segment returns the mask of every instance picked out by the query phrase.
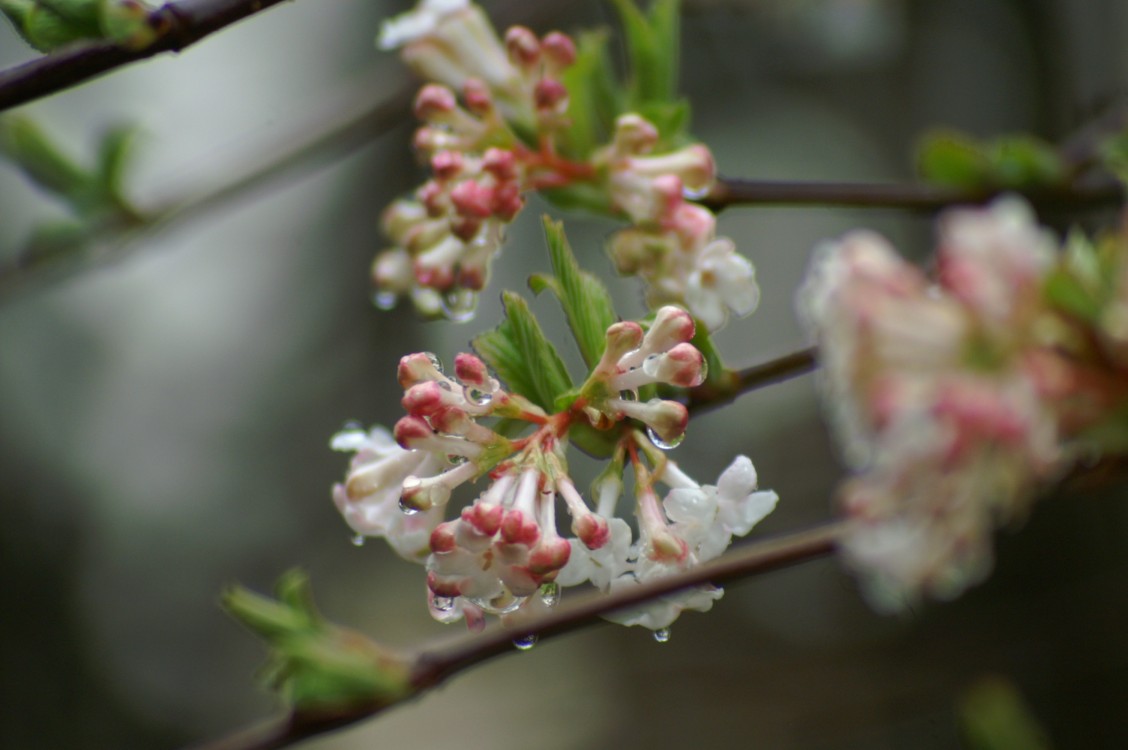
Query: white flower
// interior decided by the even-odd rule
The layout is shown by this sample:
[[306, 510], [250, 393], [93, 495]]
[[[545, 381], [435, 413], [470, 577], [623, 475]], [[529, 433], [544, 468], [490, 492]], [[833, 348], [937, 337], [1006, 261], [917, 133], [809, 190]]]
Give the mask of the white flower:
[[722, 237], [709, 242], [696, 259], [695, 264], [686, 281], [685, 302], [690, 311], [711, 331], [719, 330], [725, 324], [730, 310], [739, 317], [744, 317], [752, 313], [758, 306], [760, 295], [753, 265], [748, 259], [736, 252], [734, 243], [728, 237]]

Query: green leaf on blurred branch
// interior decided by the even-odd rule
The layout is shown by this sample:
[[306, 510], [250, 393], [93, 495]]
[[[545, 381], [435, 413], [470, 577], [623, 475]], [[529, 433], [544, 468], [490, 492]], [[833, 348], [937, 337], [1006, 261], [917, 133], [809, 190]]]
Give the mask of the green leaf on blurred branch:
[[1049, 750], [1051, 745], [1047, 736], [1012, 683], [1000, 677], [984, 677], [967, 689], [960, 697], [957, 708], [957, 716], [963, 740], [962, 746], [968, 750]]
[[284, 574], [276, 586], [277, 599], [266, 597], [236, 585], [223, 594], [222, 605], [228, 613], [267, 642], [272, 652], [263, 677], [299, 712], [327, 712], [362, 706], [377, 708], [400, 701], [414, 691], [410, 677], [410, 660], [381, 647], [362, 635], [327, 622], [314, 608], [308, 576], [303, 571], [295, 570]]
[[108, 40], [133, 49], [141, 49], [155, 41], [160, 34], [155, 21], [152, 7], [140, 0], [0, 0], [0, 12], [7, 16], [24, 39], [39, 51], [48, 52], [80, 40]]
[[918, 146], [916, 160], [919, 173], [926, 181], [941, 185], [970, 190], [986, 190], [1032, 188], [1061, 185], [1067, 181], [1070, 175], [1061, 157], [1053, 146], [1028, 134], [1001, 137], [990, 141], [981, 141], [963, 133], [947, 130], [938, 130], [925, 135]]

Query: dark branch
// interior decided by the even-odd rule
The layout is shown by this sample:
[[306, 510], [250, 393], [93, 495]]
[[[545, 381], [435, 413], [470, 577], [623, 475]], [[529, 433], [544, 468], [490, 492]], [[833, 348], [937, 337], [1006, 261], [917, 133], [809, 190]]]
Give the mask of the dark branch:
[[169, 51], [178, 52], [217, 31], [281, 2], [283, 0], [183, 0], [173, 3], [167, 3], [153, 13], [154, 26], [165, 30], [153, 44], [139, 50], [131, 50], [109, 42], [93, 42], [74, 45], [0, 72], [0, 112], [69, 88], [123, 66]]
[[[571, 632], [598, 622], [603, 615], [637, 606], [694, 586], [724, 583], [776, 570], [832, 554], [845, 525], [842, 521], [743, 546], [714, 561], [703, 564], [689, 571], [619, 591], [612, 595], [591, 594], [548, 615], [529, 622], [526, 628], [518, 630], [496, 626], [479, 635], [466, 636], [448, 645], [424, 650], [415, 655], [412, 670], [412, 682], [417, 694], [436, 686], [450, 677], [481, 662], [514, 652], [513, 639], [519, 635], [536, 634], [541, 640]], [[334, 713], [312, 716], [294, 714], [237, 732], [215, 741], [198, 746], [193, 750], [276, 750], [369, 718], [392, 706], [370, 706], [360, 705]]]
[[744, 393], [804, 374], [817, 368], [816, 349], [812, 347], [796, 351], [775, 359], [731, 373], [731, 377], [722, 388], [706, 385], [691, 389], [686, 404], [692, 414], [698, 414], [731, 402]]
[[964, 190], [921, 183], [903, 183], [807, 182], [721, 178], [701, 203], [715, 212], [735, 205], [773, 205], [904, 209], [924, 211], [937, 211], [954, 204], [986, 202], [1003, 192], [1019, 192], [1038, 208], [1061, 210], [1076, 210], [1115, 206], [1123, 202], [1125, 197], [1123, 188], [1114, 181], [1021, 191], [983, 190]]

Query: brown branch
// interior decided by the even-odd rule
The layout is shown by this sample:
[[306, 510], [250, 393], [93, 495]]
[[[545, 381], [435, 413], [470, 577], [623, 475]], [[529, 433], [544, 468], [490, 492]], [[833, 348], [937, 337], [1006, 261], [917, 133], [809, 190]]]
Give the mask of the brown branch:
[[283, 0], [182, 0], [168, 3], [155, 10], [151, 18], [155, 28], [162, 29], [161, 36], [149, 46], [136, 51], [110, 42], [89, 42], [72, 45], [25, 63], [0, 71], [0, 112], [69, 88], [129, 64], [171, 51], [177, 52], [234, 23], [277, 4]]
[[727, 373], [730, 377], [722, 386], [704, 385], [690, 390], [686, 405], [691, 413], [695, 415], [718, 407], [731, 402], [744, 393], [808, 373], [818, 367], [815, 348], [811, 347], [793, 352], [775, 359], [738, 371]]
[[773, 205], [839, 207], [884, 208], [933, 212], [954, 204], [987, 202], [1003, 192], [1020, 193], [1038, 209], [1075, 210], [1101, 208], [1121, 204], [1125, 198], [1124, 189], [1113, 181], [1090, 184], [1077, 184], [1065, 187], [1024, 190], [970, 190], [915, 183], [809, 182], [721, 178], [700, 204], [716, 212], [736, 205]]
[[[698, 585], [724, 583], [769, 572], [832, 554], [845, 522], [833, 522], [811, 529], [742, 546], [720, 558], [685, 572], [618, 591], [611, 595], [590, 594], [547, 615], [531, 621], [524, 627], [516, 630], [496, 625], [480, 635], [465, 636], [449, 644], [420, 651], [414, 658], [411, 671], [412, 697], [481, 662], [514, 652], [513, 640], [516, 636], [535, 634], [542, 640], [571, 632], [598, 622], [602, 616], [639, 605]], [[357, 706], [336, 712], [311, 716], [295, 714], [242, 730], [215, 741], [196, 746], [195, 750], [275, 750], [371, 717], [403, 701], [389, 706]]]
[[[14, 301], [31, 292], [84, 271], [122, 261], [139, 248], [144, 240], [215, 208], [249, 196], [259, 189], [302, 171], [307, 171], [349, 155], [399, 124], [410, 107], [412, 87], [403, 82], [375, 104], [363, 108], [334, 106], [334, 118], [321, 118], [313, 127], [295, 129], [305, 131], [301, 138], [285, 137], [280, 142], [264, 144], [252, 165], [206, 189], [193, 188], [183, 190], [184, 196], [164, 201], [160, 206], [140, 211], [141, 215], [128, 223], [110, 222], [95, 236], [72, 248], [44, 256], [24, 252], [0, 267], [0, 305]], [[368, 100], [376, 84], [369, 79], [338, 94], [337, 98], [348, 102]]]

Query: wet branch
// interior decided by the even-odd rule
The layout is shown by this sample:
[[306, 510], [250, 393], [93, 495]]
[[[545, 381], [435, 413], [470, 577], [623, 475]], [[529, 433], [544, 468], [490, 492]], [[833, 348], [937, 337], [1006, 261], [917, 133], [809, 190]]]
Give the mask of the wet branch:
[[731, 402], [742, 394], [805, 374], [817, 368], [816, 347], [805, 348], [745, 369], [728, 373], [729, 377], [721, 386], [705, 385], [691, 389], [686, 404], [691, 414], [696, 415], [716, 408]]
[[154, 11], [152, 18], [155, 27], [164, 29], [162, 35], [150, 45], [140, 50], [132, 50], [110, 42], [88, 42], [72, 45], [22, 64], [0, 71], [0, 112], [72, 87], [126, 65], [167, 52], [178, 52], [208, 36], [243, 19], [280, 3], [283, 0], [181, 0], [167, 3]]
[[[721, 584], [769, 572], [829, 555], [835, 550], [837, 540], [845, 528], [845, 522], [833, 522], [815, 528], [739, 547], [720, 558], [688, 571], [606, 595], [594, 593], [562, 606], [556, 611], [531, 621], [519, 630], [496, 625], [481, 634], [463, 637], [449, 644], [422, 650], [413, 657], [411, 670], [412, 698], [476, 664], [514, 652], [513, 639], [518, 636], [535, 634], [542, 640], [572, 632], [598, 622], [603, 615], [630, 608], [691, 587], [707, 584]], [[193, 750], [272, 750], [292, 745], [308, 738], [338, 729], [371, 717], [399, 703], [386, 706], [357, 706], [337, 712], [326, 712], [315, 716], [295, 714], [242, 730], [215, 741], [196, 746]]]

